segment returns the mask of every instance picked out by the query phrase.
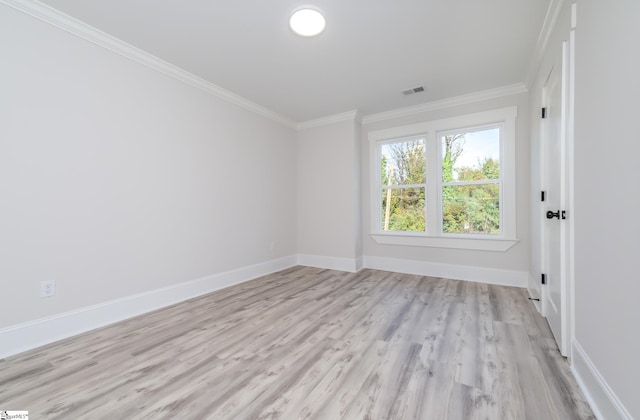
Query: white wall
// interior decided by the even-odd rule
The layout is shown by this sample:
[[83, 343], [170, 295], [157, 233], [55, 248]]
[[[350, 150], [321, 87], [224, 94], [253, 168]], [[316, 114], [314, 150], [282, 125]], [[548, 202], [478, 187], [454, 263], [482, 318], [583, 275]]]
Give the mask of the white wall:
[[[363, 236], [363, 251], [365, 262], [389, 258], [402, 261], [407, 267], [419, 263], [426, 270], [438, 267], [438, 273], [423, 272], [432, 275], [447, 275], [447, 267], [465, 266], [490, 270], [476, 270], [474, 278], [473, 270], [464, 272], [471, 272], [471, 279], [491, 281], [492, 276], [499, 273], [506, 278], [515, 276], [515, 283], [525, 286], [529, 262], [529, 112], [528, 95], [524, 93], [470, 104], [447, 108], [363, 125], [361, 140], [362, 144], [362, 168], [363, 218], [362, 222]], [[370, 193], [370, 170], [368, 133], [371, 131], [495, 109], [515, 105], [519, 108], [516, 122], [517, 232], [518, 243], [505, 252], [466, 250], [411, 246], [385, 245], [375, 242], [370, 235]], [[448, 274], [455, 279], [457, 269]], [[482, 275], [481, 271], [488, 273], [488, 277]], [[520, 277], [525, 279], [520, 283]]]
[[[361, 255], [520, 272], [538, 271], [539, 245], [534, 234], [530, 256], [530, 230], [541, 213], [537, 201], [539, 172], [534, 158], [539, 152], [539, 93], [550, 64], [568, 30], [568, 1], [530, 93], [434, 111], [359, 127], [354, 120], [298, 132], [237, 107], [0, 4], [0, 297], [0, 329], [72, 310], [299, 253], [357, 269]], [[637, 325], [640, 313], [637, 267], [640, 199], [635, 183], [640, 140], [636, 126], [640, 93], [640, 57], [638, 53], [640, 3], [628, 0], [579, 0], [576, 61], [575, 210], [576, 314], [575, 349], [579, 349], [574, 368], [604, 418], [640, 417], [636, 378], [640, 378], [640, 341]], [[521, 242], [505, 253], [381, 245], [369, 238], [369, 208], [361, 203], [369, 203], [368, 131], [509, 106], [518, 105], [517, 135], [518, 235]], [[50, 279], [58, 281], [55, 298], [39, 299], [39, 282]], [[534, 160], [530, 179], [529, 152]]]
[[361, 254], [359, 241], [360, 233], [359, 150], [359, 130], [354, 119], [322, 126], [303, 129], [298, 132], [298, 161], [297, 186], [298, 206], [297, 245], [301, 264], [321, 266], [352, 271], [357, 270], [361, 263]]
[[[296, 250], [296, 134], [294, 130], [244, 110], [6, 6], [0, 5], [0, 258], [0, 328], [83, 307], [294, 254]], [[57, 296], [47, 299], [39, 299], [40, 280], [56, 279]]]
[[[640, 56], [638, 46], [640, 38], [640, 2], [628, 0], [613, 0], [609, 1], [579, 0], [576, 36], [575, 158], [575, 187], [576, 341], [621, 404], [633, 418], [640, 419], [639, 379], [640, 375], [640, 337], [638, 323], [640, 319], [640, 288], [638, 267], [640, 228], [640, 189], [637, 184], [640, 143], [638, 124], [640, 89]], [[603, 414], [612, 410], [603, 404]]]

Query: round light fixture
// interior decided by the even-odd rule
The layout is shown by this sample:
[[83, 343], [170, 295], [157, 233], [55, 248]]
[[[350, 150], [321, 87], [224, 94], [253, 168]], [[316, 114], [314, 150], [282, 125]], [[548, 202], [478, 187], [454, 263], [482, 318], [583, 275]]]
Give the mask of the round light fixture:
[[324, 16], [316, 9], [305, 7], [306, 8], [301, 8], [294, 11], [289, 20], [290, 28], [296, 33], [302, 36], [309, 37], [318, 35], [325, 29], [326, 23]]

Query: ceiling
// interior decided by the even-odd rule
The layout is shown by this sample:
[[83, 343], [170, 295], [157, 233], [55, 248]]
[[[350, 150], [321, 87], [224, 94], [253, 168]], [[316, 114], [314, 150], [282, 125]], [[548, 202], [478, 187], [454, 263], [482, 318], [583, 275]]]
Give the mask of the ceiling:
[[[40, 1], [221, 87], [297, 122], [307, 121], [356, 109], [365, 115], [525, 82], [550, 0], [358, 0], [338, 1], [256, 0], [234, 1], [206, 0], [173, 1], [163, 0], [42, 0]], [[294, 8], [310, 3], [324, 12], [327, 22], [326, 30], [316, 38], [303, 38], [292, 33], [288, 26], [288, 19]], [[405, 96], [400, 91], [423, 84], [426, 92]]]

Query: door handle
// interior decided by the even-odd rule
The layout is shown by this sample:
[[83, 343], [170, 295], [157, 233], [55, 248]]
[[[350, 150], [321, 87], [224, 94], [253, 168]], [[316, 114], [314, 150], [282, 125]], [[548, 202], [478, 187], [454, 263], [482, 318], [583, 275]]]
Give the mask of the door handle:
[[561, 211], [559, 210], [555, 212], [549, 210], [548, 212], [547, 210], [546, 217], [547, 219], [551, 219], [555, 218], [565, 220], [566, 218], [566, 211]]
[[547, 210], [546, 217], [547, 219], [551, 219], [556, 218], [560, 219], [560, 211], [554, 212], [549, 210], [548, 212]]

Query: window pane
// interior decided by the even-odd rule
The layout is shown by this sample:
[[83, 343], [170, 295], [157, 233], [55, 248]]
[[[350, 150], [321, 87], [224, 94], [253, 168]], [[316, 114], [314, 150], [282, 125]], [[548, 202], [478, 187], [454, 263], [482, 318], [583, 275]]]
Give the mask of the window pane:
[[382, 229], [385, 231], [425, 231], [425, 188], [409, 188], [405, 189], [382, 189]]
[[443, 233], [482, 234], [500, 234], [499, 184], [484, 184], [480, 185], [443, 186]]
[[492, 128], [483, 130], [443, 135], [441, 136], [442, 148], [442, 178], [443, 182], [486, 180], [500, 179], [500, 128]]
[[424, 184], [426, 179], [425, 142], [425, 138], [416, 139], [381, 145], [381, 186], [394, 185]]

